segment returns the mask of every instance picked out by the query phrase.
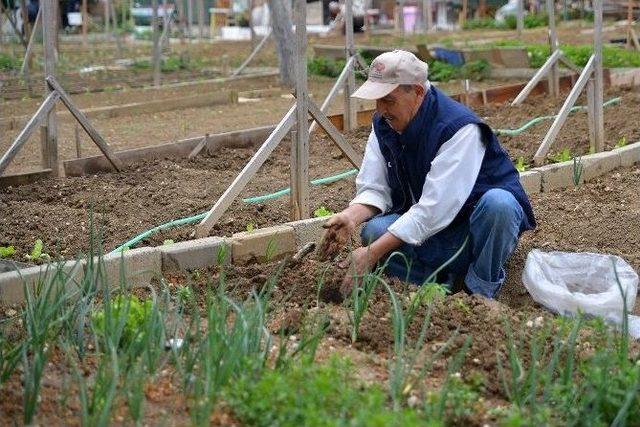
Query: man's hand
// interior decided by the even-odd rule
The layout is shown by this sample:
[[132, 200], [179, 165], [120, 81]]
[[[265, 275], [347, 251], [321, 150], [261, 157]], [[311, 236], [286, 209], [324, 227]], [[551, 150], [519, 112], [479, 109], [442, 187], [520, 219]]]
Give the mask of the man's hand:
[[347, 297], [353, 289], [355, 276], [362, 277], [366, 273], [371, 271], [378, 261], [379, 257], [372, 252], [369, 247], [360, 247], [351, 252], [351, 253], [347, 259], [340, 263], [339, 267], [347, 270], [346, 271], [340, 289], [343, 297]]
[[380, 212], [376, 207], [362, 204], [353, 204], [341, 212], [333, 216], [322, 226], [327, 229], [324, 235], [319, 250], [320, 259], [324, 260], [332, 258], [344, 247], [356, 227], [378, 213]]
[[345, 245], [356, 226], [355, 224], [346, 211], [343, 211], [330, 218], [323, 226], [326, 230], [320, 246], [319, 255], [322, 260], [333, 258]]

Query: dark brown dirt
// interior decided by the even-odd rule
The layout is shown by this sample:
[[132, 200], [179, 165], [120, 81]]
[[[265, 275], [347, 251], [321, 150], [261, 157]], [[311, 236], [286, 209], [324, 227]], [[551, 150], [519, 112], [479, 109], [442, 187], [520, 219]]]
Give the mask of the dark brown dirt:
[[[250, 149], [230, 150], [225, 149], [209, 157], [199, 157], [193, 160], [163, 160], [144, 162], [128, 168], [121, 173], [59, 179], [0, 191], [0, 245], [14, 245], [19, 254], [28, 254], [36, 239], [42, 239], [47, 253], [72, 257], [80, 251], [87, 251], [91, 206], [95, 212], [94, 225], [104, 227], [104, 248], [110, 250], [146, 229], [170, 220], [193, 215], [208, 210], [253, 155]], [[250, 223], [257, 228], [288, 221], [288, 198], [284, 197], [267, 203], [247, 204], [237, 201], [212, 231], [211, 235], [229, 235], [234, 232], [244, 231]], [[290, 161], [289, 142], [285, 139], [240, 197], [248, 197], [272, 192], [287, 187]], [[350, 169], [350, 165], [331, 141], [323, 137], [315, 137], [311, 144], [310, 175], [314, 178], [331, 175]], [[353, 194], [354, 179], [350, 178], [327, 186], [313, 187], [311, 194], [311, 205], [314, 210], [322, 205], [333, 211], [342, 209]], [[144, 244], [160, 244], [164, 239], [185, 240], [193, 237], [194, 227], [189, 226], [160, 234]], [[353, 133], [348, 139], [361, 152], [369, 129], [363, 129]]]
[[[606, 91], [604, 95], [605, 102], [619, 96], [622, 102], [604, 108], [605, 139], [605, 149], [611, 149], [624, 137], [628, 144], [640, 140], [640, 128], [636, 120], [630, 119], [639, 115], [640, 109], [640, 87], [632, 89], [624, 88], [613, 88]], [[568, 93], [564, 93], [560, 98], [554, 99], [546, 95], [527, 98], [522, 105], [513, 107], [508, 104], [496, 104], [474, 109], [493, 129], [516, 129], [538, 116], [557, 115]], [[549, 152], [549, 160], [565, 149], [569, 149], [572, 156], [589, 154], [589, 133], [586, 110], [570, 114]], [[501, 143], [507, 148], [512, 159], [522, 156], [527, 165], [531, 165], [535, 153], [553, 122], [552, 119], [537, 123], [521, 134], [513, 137], [503, 135], [499, 136]], [[586, 100], [582, 95], [575, 105], [586, 105]]]

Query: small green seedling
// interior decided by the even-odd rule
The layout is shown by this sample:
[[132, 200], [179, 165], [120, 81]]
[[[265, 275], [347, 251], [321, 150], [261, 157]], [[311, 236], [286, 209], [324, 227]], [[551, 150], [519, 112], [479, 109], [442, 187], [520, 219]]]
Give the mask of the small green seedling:
[[515, 166], [516, 170], [519, 172], [524, 172], [527, 170], [527, 166], [524, 161], [524, 157], [523, 156], [519, 156], [517, 159]]
[[321, 206], [315, 210], [314, 211], [314, 217], [316, 217], [316, 218], [329, 216], [334, 214], [335, 212], [332, 211], [327, 209], [325, 206]]
[[255, 229], [255, 223], [251, 222], [246, 225], [246, 231], [249, 232], [253, 232]]
[[560, 152], [555, 155], [550, 157], [551, 160], [556, 163], [560, 163], [572, 160], [572, 156], [570, 151], [567, 147]]
[[7, 258], [12, 257], [15, 253], [15, 248], [11, 245], [9, 246], [0, 246], [0, 258]]
[[574, 157], [573, 160], [573, 177], [572, 175], [574, 186], [578, 186], [580, 183], [583, 170], [583, 165], [581, 161], [581, 157]]
[[192, 289], [188, 286], [186, 286], [182, 285], [178, 287], [177, 292], [177, 300], [183, 304], [189, 304], [194, 301], [194, 294]]
[[615, 146], [615, 148], [621, 148], [625, 146], [626, 146], [627, 142], [626, 138], [624, 135], [623, 137], [619, 139]]
[[49, 254], [42, 252], [43, 248], [43, 243], [41, 239], [37, 239], [31, 252], [29, 255], [25, 255], [25, 258], [30, 261], [46, 261], [50, 260]]
[[167, 239], [163, 241], [163, 245], [161, 246], [168, 246], [173, 244], [176, 242], [172, 239]]
[[127, 345], [135, 341], [142, 335], [147, 319], [152, 311], [153, 303], [151, 299], [141, 301], [135, 296], [127, 296], [117, 295], [110, 304], [110, 319], [109, 321], [104, 309], [95, 312], [92, 316], [93, 324], [97, 333], [104, 336], [118, 323], [121, 316], [125, 316], [124, 325], [119, 345]]

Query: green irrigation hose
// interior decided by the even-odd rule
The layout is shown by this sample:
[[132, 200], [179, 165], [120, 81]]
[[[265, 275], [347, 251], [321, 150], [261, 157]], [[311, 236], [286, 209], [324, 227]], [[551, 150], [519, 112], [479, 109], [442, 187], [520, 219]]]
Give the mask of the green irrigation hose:
[[[522, 133], [532, 126], [542, 121], [556, 118], [556, 115], [551, 115], [547, 116], [543, 116], [537, 117], [529, 121], [519, 128], [515, 129], [496, 129], [494, 132], [498, 135], [514, 136], [518, 135]], [[606, 107], [610, 105], [619, 103], [622, 99], [620, 97], [616, 97], [604, 103], [602, 107]], [[586, 110], [588, 106], [575, 106], [570, 109], [570, 113], [582, 110]]]
[[[144, 239], [149, 237], [160, 231], [171, 228], [200, 221], [205, 217], [208, 212], [204, 212], [197, 215], [170, 221], [157, 226], [138, 235], [114, 249], [108, 255], [119, 253], [126, 249], [134, 246]], [[311, 181], [311, 185], [320, 185], [332, 183], [350, 176], [357, 174], [358, 169], [352, 169], [339, 174], [317, 179]], [[242, 201], [246, 203], [257, 203], [286, 195], [290, 192], [290, 188], [286, 188], [270, 194], [243, 199]]]
[[[206, 216], [207, 212], [205, 212], [194, 216], [173, 220], [155, 227], [144, 232], [114, 249], [109, 255], [121, 252], [126, 249], [134, 246], [141, 241], [160, 231], [171, 228], [195, 222], [200, 221]], [[555, 118], [557, 116], [542, 116], [533, 119], [518, 129], [499, 129], [495, 130], [495, 134], [502, 135], [515, 136], [525, 131], [530, 127], [544, 120]], [[357, 174], [358, 169], [353, 169], [334, 175], [310, 181], [312, 185], [320, 185], [332, 183], [346, 178], [353, 175]], [[285, 188], [269, 194], [242, 199], [246, 203], [257, 203], [281, 197], [290, 193], [290, 188]], [[621, 102], [621, 98], [617, 97], [608, 101], [603, 104], [604, 107]], [[575, 106], [569, 111], [572, 112], [587, 109], [587, 106]]]

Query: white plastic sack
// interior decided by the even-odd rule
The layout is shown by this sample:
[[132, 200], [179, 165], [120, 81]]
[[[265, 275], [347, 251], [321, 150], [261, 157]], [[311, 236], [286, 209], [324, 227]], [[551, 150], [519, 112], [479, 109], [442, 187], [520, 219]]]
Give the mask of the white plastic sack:
[[[626, 295], [627, 309], [632, 311], [636, 299], [639, 279], [637, 274], [629, 264], [618, 256], [591, 253], [545, 252], [535, 249], [528, 254], [522, 277], [523, 283], [536, 302], [561, 315], [574, 315], [579, 311], [601, 317], [608, 321], [618, 324], [622, 323], [623, 309], [623, 301], [620, 289]], [[640, 318], [629, 316], [630, 334], [637, 338], [640, 337]], [[616, 279], [616, 271], [620, 285]]]

